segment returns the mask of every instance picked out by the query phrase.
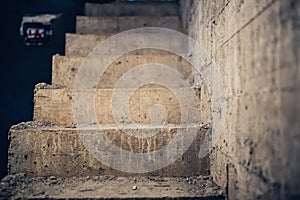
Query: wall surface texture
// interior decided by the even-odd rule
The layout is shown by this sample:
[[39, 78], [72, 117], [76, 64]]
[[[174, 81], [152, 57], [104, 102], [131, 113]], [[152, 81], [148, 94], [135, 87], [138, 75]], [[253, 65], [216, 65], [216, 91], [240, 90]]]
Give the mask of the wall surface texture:
[[299, 61], [300, 55], [299, 51], [300, 21], [300, 0], [261, 0], [257, 1], [249, 0], [181, 0], [181, 15], [187, 34], [199, 42], [202, 48], [209, 54], [216, 64], [222, 76], [225, 88], [226, 106], [226, 122], [222, 133], [213, 149], [211, 156], [211, 173], [217, 184], [228, 189], [229, 199], [300, 199], [300, 114], [300, 70]]

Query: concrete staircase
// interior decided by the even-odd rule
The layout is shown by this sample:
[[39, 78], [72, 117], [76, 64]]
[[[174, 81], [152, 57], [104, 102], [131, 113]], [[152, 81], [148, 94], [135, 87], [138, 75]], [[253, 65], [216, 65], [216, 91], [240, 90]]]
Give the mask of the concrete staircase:
[[[150, 10], [146, 16], [121, 16], [131, 12], [134, 5], [130, 5], [118, 3], [118, 5], [128, 7], [127, 10], [118, 9], [112, 12], [123, 12], [117, 16], [107, 16], [116, 14], [103, 12], [103, 8], [109, 4], [101, 5], [87, 4], [86, 13], [93, 16], [77, 16], [76, 34], [66, 34], [66, 47], [65, 56], [53, 55], [52, 76], [52, 85], [42, 84], [37, 84], [34, 93], [34, 121], [16, 125], [11, 128], [9, 135], [10, 140], [9, 155], [9, 174], [25, 173], [30, 177], [48, 177], [53, 176], [62, 178], [73, 177], [100, 176], [111, 175], [120, 177], [137, 176], [184, 177], [209, 175], [209, 157], [199, 158], [198, 153], [206, 132], [205, 128], [201, 127], [199, 117], [199, 124], [194, 128], [198, 129], [196, 138], [186, 152], [175, 162], [162, 169], [151, 172], [139, 174], [122, 172], [111, 168], [97, 160], [85, 147], [77, 132], [77, 126], [73, 117], [73, 90], [75, 78], [88, 53], [100, 42], [117, 33], [134, 28], [150, 26], [157, 26], [182, 31], [182, 25], [177, 13], [177, 5], [165, 3], [172, 6], [170, 13], [165, 13], [161, 9], [154, 18]], [[171, 66], [193, 85], [193, 69], [188, 62], [171, 53], [155, 50], [145, 49], [131, 52], [116, 59], [109, 67], [102, 76], [95, 93], [95, 112], [102, 131], [115, 145], [130, 152], [144, 153], [158, 150], [164, 147], [176, 134], [180, 130], [181, 108], [176, 96], [168, 88], [155, 84], [148, 84], [140, 88], [133, 93], [129, 103], [133, 121], [141, 125], [146, 125], [151, 122], [148, 110], [154, 105], [159, 104], [164, 107], [167, 115], [165, 122], [167, 127], [158, 129], [149, 127], [133, 128], [124, 122], [125, 128], [119, 128], [115, 121], [110, 105], [112, 101], [112, 95], [116, 83], [124, 74], [138, 65], [150, 63], [159, 63]], [[185, 198], [190, 197], [208, 199], [224, 199], [220, 192], [202, 193], [196, 191], [173, 197], [171, 198]], [[138, 138], [131, 136], [129, 132], [146, 132], [150, 130], [157, 133], [149, 138]], [[164, 194], [151, 196], [151, 192], [133, 197], [147, 199], [165, 197]], [[97, 130], [90, 126], [86, 126], [84, 132], [88, 134], [97, 134]], [[101, 59], [105, 59], [106, 54], [101, 57], [91, 61], [101, 63]], [[158, 6], [149, 4], [147, 8]], [[96, 16], [100, 12], [106, 16]], [[146, 37], [138, 34], [134, 37]], [[88, 93], [84, 95], [93, 95], [93, 93]], [[200, 187], [194, 184], [194, 188]], [[126, 198], [121, 196], [115, 198]]]

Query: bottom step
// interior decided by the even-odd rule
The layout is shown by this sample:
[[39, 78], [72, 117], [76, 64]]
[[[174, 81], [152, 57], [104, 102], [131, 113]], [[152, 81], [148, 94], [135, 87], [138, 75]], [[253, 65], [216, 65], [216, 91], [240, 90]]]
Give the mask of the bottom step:
[[52, 177], [46, 178], [42, 177], [38, 178], [29, 178], [22, 174], [18, 174], [14, 175], [9, 175], [3, 179], [0, 185], [0, 199], [210, 199], [221, 200], [225, 199], [224, 191], [214, 184], [213, 180], [208, 176], [201, 176], [186, 178], [173, 178], [151, 177], [125, 177], [103, 176], [72, 178], [60, 178]]
[[[79, 137], [76, 127], [65, 127], [46, 124], [42, 122], [28, 122], [16, 125], [11, 128], [9, 135], [10, 142], [8, 156], [9, 170], [9, 174], [25, 173], [29, 176], [41, 177], [42, 176], [71, 177], [106, 175], [116, 175], [125, 176], [143, 173], [140, 169], [153, 163], [163, 167], [157, 170], [148, 171], [147, 175], [170, 176], [178, 176], [208, 175], [209, 165], [208, 155], [203, 158], [199, 158], [199, 150], [208, 128], [195, 126], [194, 129], [198, 133], [187, 150], [174, 162], [167, 165], [163, 166], [167, 159], [180, 151], [181, 147], [188, 147], [182, 138], [175, 140], [175, 137], [182, 128], [175, 126], [160, 129], [152, 128], [139, 128], [125, 127], [121, 129], [112, 125], [100, 130], [107, 138], [104, 142], [98, 129], [93, 129], [94, 126], [88, 126], [82, 130], [81, 134], [85, 138]], [[96, 159], [83, 143], [82, 141], [95, 151], [102, 150], [97, 156], [106, 156], [107, 163], [112, 163], [120, 168], [111, 168]], [[139, 138], [131, 136], [130, 134], [141, 133], [147, 133], [152, 131], [155, 135], [145, 138]], [[174, 140], [174, 145], [163, 151], [162, 156], [158, 154], [150, 154], [158, 151], [166, 146]], [[140, 152], [144, 157], [140, 158], [136, 156]], [[181, 134], [188, 136], [191, 132], [185, 134]], [[129, 169], [133, 171], [125, 171]]]

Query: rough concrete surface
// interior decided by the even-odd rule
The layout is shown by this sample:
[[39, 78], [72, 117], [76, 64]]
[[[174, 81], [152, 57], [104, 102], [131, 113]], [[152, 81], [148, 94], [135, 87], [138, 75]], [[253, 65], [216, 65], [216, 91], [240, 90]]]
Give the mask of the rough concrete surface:
[[[167, 66], [181, 74], [182, 78], [188, 82], [192, 87], [193, 83], [193, 68], [190, 63], [189, 63], [180, 57], [170, 53], [171, 54], [159, 55], [134, 55], [126, 54], [114, 60], [112, 64], [110, 64], [102, 75], [99, 74], [99, 79], [98, 88], [107, 89], [114, 88], [119, 79], [127, 73], [134, 68], [147, 64], [154, 65], [158, 63]], [[75, 79], [81, 66], [86, 62], [86, 57], [70, 56], [53, 56], [52, 63], [52, 85], [60, 85], [69, 88], [73, 88]], [[91, 62], [95, 65], [99, 65], [104, 62], [102, 61], [109, 58], [106, 56], [99, 57], [89, 60], [89, 64]], [[98, 71], [89, 70], [89, 74], [93, 74], [98, 73]]]
[[[27, 122], [12, 127], [9, 134], [10, 143], [9, 152], [9, 173], [12, 174], [23, 172], [30, 176], [49, 176], [53, 175], [59, 177], [87, 176], [108, 174], [129, 176], [136, 175], [118, 171], [110, 168], [100, 162], [89, 152], [83, 144], [75, 127], [63, 127], [41, 122]], [[145, 138], [140, 138], [129, 136], [128, 132], [134, 131], [134, 128], [125, 128], [121, 129], [116, 127], [108, 126], [108, 127], [100, 129], [113, 144], [127, 151], [145, 153], [157, 150], [165, 146], [177, 133], [180, 128], [174, 126], [161, 129], [152, 129], [157, 132], [154, 136]], [[148, 175], [173, 176], [177, 176], [208, 175], [208, 157], [201, 159], [198, 156], [198, 152], [209, 127], [203, 126], [199, 131], [192, 144], [189, 148], [177, 161], [162, 169], [153, 172], [149, 172]], [[81, 134], [90, 135], [96, 134], [100, 131], [88, 126]], [[166, 153], [171, 153], [177, 150], [175, 146], [171, 151]], [[139, 130], [146, 131], [146, 128]], [[181, 145], [180, 140], [177, 145]]]
[[[113, 112], [113, 110], [118, 108], [112, 108], [113, 94], [114, 93], [122, 98], [126, 91], [131, 91], [128, 89], [102, 89], [81, 91], [80, 93], [73, 94], [73, 90], [68, 88], [56, 89], [40, 89], [36, 88], [34, 94], [34, 121], [43, 121], [59, 125], [74, 125], [74, 114], [73, 105], [74, 107], [73, 97], [83, 96], [87, 99], [85, 105], [91, 104], [90, 100], [94, 98], [95, 100], [95, 110], [98, 122], [102, 124], [116, 124], [116, 117]], [[129, 106], [129, 115], [133, 122], [141, 124], [150, 124], [151, 120], [151, 113], [149, 109], [155, 105], [159, 105], [163, 107], [166, 115], [165, 122], [167, 124], [180, 124], [182, 119], [181, 115], [184, 109], [188, 109], [184, 103], [185, 99], [178, 99], [174, 92], [184, 94], [187, 92], [192, 90], [192, 88], [176, 88], [170, 89], [163, 87], [158, 87], [157, 85], [154, 87], [143, 87], [139, 88], [132, 93], [128, 102]], [[201, 116], [199, 104], [199, 97], [195, 90], [194, 104], [199, 110], [198, 116], [194, 116], [201, 121]], [[205, 118], [204, 117], [202, 123], [206, 123]], [[87, 120], [91, 119], [86, 116]], [[123, 123], [127, 123], [125, 119]]]
[[88, 55], [88, 53], [96, 47], [96, 45], [108, 38], [112, 36], [111, 34], [103, 34], [99, 35], [93, 34], [75, 34], [67, 33], [66, 36], [65, 55], [68, 56], [81, 56], [83, 57]]
[[[225, 190], [230, 200], [249, 200], [256, 199], [273, 200], [300, 199], [300, 117], [299, 41], [300, 1], [296, 0], [230, 0], [218, 1], [180, 0], [180, 8], [181, 16], [153, 17], [149, 16], [97, 17], [77, 17], [77, 35], [68, 34], [66, 44], [66, 57], [54, 56], [53, 81], [57, 86], [37, 85], [35, 92], [35, 104], [34, 119], [41, 122], [23, 123], [12, 128], [10, 132], [9, 167], [11, 175], [23, 172], [30, 176], [54, 176], [61, 177], [101, 175], [103, 174], [128, 175], [105, 166], [95, 159], [80, 142], [72, 116], [72, 85], [78, 67], [82, 61], [99, 43], [112, 35], [128, 29], [149, 26], [158, 26], [186, 32], [190, 36], [195, 39], [214, 61], [220, 73], [224, 85], [226, 104], [226, 117], [224, 127], [209, 157], [199, 160], [198, 151], [205, 135], [200, 128], [197, 138], [187, 152], [173, 164], [149, 175], [174, 176], [191, 176], [197, 174], [210, 174], [217, 185]], [[116, 80], [125, 72], [118, 70], [115, 65], [121, 62], [120, 66], [126, 62], [126, 58], [121, 58], [107, 73], [107, 77], [115, 76], [112, 80], [105, 78], [96, 94], [96, 109], [98, 120], [108, 128], [103, 130], [112, 141], [123, 148], [135, 152], [149, 152], [163, 146], [172, 139], [180, 123], [180, 111], [179, 104], [173, 94], [165, 88], [155, 86], [140, 88], [132, 97], [130, 105], [134, 121], [143, 124], [149, 123], [148, 108], [156, 102], [165, 105], [168, 124], [173, 126], [159, 131], [157, 135], [147, 140], [131, 138], [123, 132], [131, 130], [115, 128], [114, 119], [110, 108], [112, 88]], [[22, 181], [13, 181], [17, 175], [2, 182], [4, 186], [3, 194], [11, 195], [10, 183], [17, 185], [15, 189], [23, 188], [27, 191], [37, 191], [30, 188], [26, 189], [26, 183], [31, 180], [36, 188], [52, 185], [48, 181], [54, 181], [71, 183], [74, 193], [67, 189], [66, 193], [80, 196], [82, 191], [92, 195], [96, 192], [107, 191], [108, 198], [114, 197], [106, 187], [102, 187], [102, 182], [98, 180], [95, 186], [100, 190], [87, 187], [91, 180], [85, 180], [81, 185], [78, 177], [74, 180], [53, 178], [45, 179], [28, 179], [23, 176]], [[167, 190], [161, 190], [157, 193], [136, 185], [132, 185], [131, 178], [117, 177], [116, 181], [119, 185], [112, 182], [107, 186], [115, 188], [126, 198], [148, 198], [128, 193], [134, 191], [154, 195], [149, 198], [158, 198], [167, 191], [177, 195], [177, 185]], [[208, 109], [215, 99], [211, 99], [206, 89], [207, 85], [196, 77], [195, 84], [201, 86], [196, 92], [199, 103], [197, 107], [201, 114], [198, 123], [206, 123], [211, 119], [212, 111]], [[161, 55], [150, 59], [162, 58], [165, 62], [175, 62], [175, 68], [182, 62], [173, 58], [169, 59], [167, 54], [148, 49], [128, 55], [132, 63], [140, 63], [136, 59], [159, 54]], [[44, 190], [36, 195], [52, 195], [57, 198], [57, 190], [50, 194]], [[86, 7], [92, 16], [98, 12], [99, 7], [91, 8]], [[145, 35], [136, 35], [137, 39], [144, 40]], [[13, 194], [22, 196], [22, 190]], [[165, 41], [168, 45], [177, 41]], [[189, 74], [185, 67], [181, 72]], [[193, 198], [194, 194], [188, 193], [188, 197]], [[216, 81], [211, 74], [211, 82]], [[119, 45], [120, 50], [127, 47]], [[196, 191], [202, 187], [197, 184]], [[116, 48], [106, 53], [115, 52]], [[190, 57], [197, 58], [197, 54]]]
[[252, 1], [233, 0], [229, 1], [202, 1], [182, 0], [181, 6], [184, 28], [190, 36], [196, 39], [215, 61], [223, 77], [227, 102], [227, 112], [225, 128], [211, 156], [211, 173], [216, 183], [228, 189], [228, 199], [299, 199], [300, 183], [298, 178], [300, 173], [299, 106], [300, 93], [299, 70], [299, 1], [289, 0], [274, 0]]
[[[92, 50], [103, 42], [108, 39], [115, 35], [113, 34], [66, 34], [66, 39], [65, 56], [80, 56], [84, 57], [88, 55]], [[158, 41], [162, 39], [160, 34], [152, 33], [144, 33], [146, 34], [138, 33], [131, 33], [122, 36], [121, 42], [116, 42], [115, 48], [111, 49], [107, 49], [98, 56], [112, 55], [116, 55], [116, 53], [121, 53], [119, 52], [124, 51], [128, 54], [137, 55], [168, 55], [171, 53], [166, 51], [155, 49], [150, 49], [152, 48], [134, 50], [130, 49], [131, 50], [126, 51], [128, 42], [132, 37], [136, 41]], [[175, 41], [171, 38], [164, 38], [163, 43], [164, 41], [164, 47], [171, 49], [175, 48], [180, 49], [182, 54], [189, 52], [188, 51], [188, 45], [184, 44], [180, 41]]]
[[151, 16], [155, 17], [160, 16], [178, 16], [179, 14], [179, 6], [177, 3], [171, 2], [164, 2], [148, 3], [146, 2], [138, 3], [133, 2], [129, 3], [114, 2], [114, 3], [101, 4], [87, 3], [85, 5], [85, 15], [88, 16]]
[[56, 176], [30, 178], [23, 174], [18, 174], [14, 175], [9, 175], [0, 182], [0, 199], [150, 199], [192, 199], [215, 200], [224, 200], [224, 191], [214, 184], [210, 176], [197, 176], [186, 178], [146, 177], [132, 177], [130, 178], [110, 176], [93, 176], [65, 178], [55, 177]]
[[182, 25], [181, 21], [178, 16], [153, 17], [141, 16], [132, 16], [120, 17], [116, 16], [112, 17], [99, 17], [77, 16], [76, 25], [76, 33], [79, 34], [116, 34], [120, 32], [136, 28], [145, 27], [159, 27], [166, 28], [182, 32]]

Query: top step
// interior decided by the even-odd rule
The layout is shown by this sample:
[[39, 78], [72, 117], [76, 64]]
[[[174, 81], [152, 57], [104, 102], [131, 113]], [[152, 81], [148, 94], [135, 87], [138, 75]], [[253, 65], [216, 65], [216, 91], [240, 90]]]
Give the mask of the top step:
[[116, 34], [127, 30], [144, 27], [159, 27], [166, 28], [182, 32], [182, 24], [180, 19], [176, 16], [159, 17], [135, 16], [119, 17], [115, 16], [107, 17], [97, 17], [77, 16], [76, 23], [76, 33], [79, 34]]
[[97, 4], [89, 3], [85, 4], [85, 15], [88, 16], [179, 16], [179, 6], [177, 2], [148, 2], [150, 1], [142, 2], [122, 2], [116, 1], [118, 2], [102, 4]]

